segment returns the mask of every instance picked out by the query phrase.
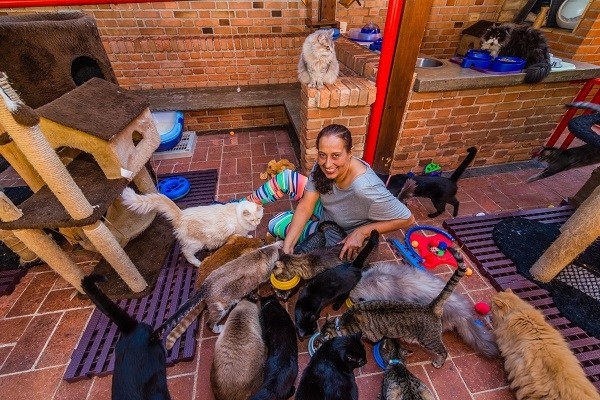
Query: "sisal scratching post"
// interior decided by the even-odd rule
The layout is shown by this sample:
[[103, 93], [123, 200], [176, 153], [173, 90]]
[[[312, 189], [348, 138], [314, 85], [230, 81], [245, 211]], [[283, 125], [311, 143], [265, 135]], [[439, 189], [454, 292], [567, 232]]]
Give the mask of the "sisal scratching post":
[[93, 213], [93, 209], [80, 189], [69, 174], [54, 150], [50, 146], [40, 129], [37, 114], [29, 107], [21, 103], [16, 93], [12, 90], [4, 73], [0, 73], [0, 98], [0, 123], [5, 129], [29, 162], [35, 165], [39, 174], [73, 219], [83, 219], [88, 217]]
[[[77, 289], [80, 293], [84, 293], [81, 287], [81, 281], [83, 274], [79, 267], [74, 262], [47, 234], [40, 230], [28, 229], [24, 230], [16, 230], [12, 231], [17, 238], [36, 254], [64, 279]], [[5, 221], [14, 221], [22, 216], [21, 212], [8, 198], [4, 193], [0, 193], [0, 220]]]
[[[25, 182], [33, 192], [36, 192], [46, 184], [15, 144], [7, 133], [0, 135], [0, 154], [13, 168], [17, 173]], [[6, 131], [5, 130], [0, 122], [0, 132]]]
[[143, 291], [148, 285], [140, 273], [107, 227], [99, 221], [94, 224], [82, 228], [84, 232], [94, 246], [102, 255], [134, 293]]
[[33, 262], [39, 260], [39, 257], [33, 252], [20, 240], [16, 237], [12, 231], [0, 230], [0, 240], [12, 251], [19, 256], [19, 263], [22, 265]]
[[591, 194], [579, 207], [575, 212], [564, 224], [561, 228], [561, 234], [535, 263], [530, 270], [533, 277], [542, 282], [548, 282], [554, 278], [560, 271], [568, 265], [588, 247], [600, 236], [600, 221], [598, 221], [598, 210], [600, 210], [600, 187], [597, 187]]

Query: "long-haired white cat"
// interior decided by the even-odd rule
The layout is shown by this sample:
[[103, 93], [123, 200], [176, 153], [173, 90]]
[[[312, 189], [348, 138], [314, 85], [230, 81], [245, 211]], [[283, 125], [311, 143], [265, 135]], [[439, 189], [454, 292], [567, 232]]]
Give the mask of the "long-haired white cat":
[[303, 44], [298, 66], [298, 78], [301, 83], [306, 84], [310, 87], [322, 88], [324, 84], [333, 84], [337, 79], [339, 72], [339, 64], [336, 57], [333, 36], [333, 29], [328, 30], [318, 30], [307, 37]]
[[192, 207], [182, 210], [169, 198], [161, 194], [155, 193], [140, 195], [135, 193], [133, 189], [126, 187], [121, 195], [123, 204], [136, 213], [144, 214], [153, 211], [157, 211], [161, 213], [172, 223], [176, 237], [180, 244], [182, 253], [189, 263], [195, 266], [200, 266], [200, 260], [194, 255], [202, 249], [213, 250], [225, 244], [229, 237], [236, 235], [246, 236], [258, 227], [263, 215], [263, 207], [253, 202], [245, 201], [234, 203], [199, 206]]

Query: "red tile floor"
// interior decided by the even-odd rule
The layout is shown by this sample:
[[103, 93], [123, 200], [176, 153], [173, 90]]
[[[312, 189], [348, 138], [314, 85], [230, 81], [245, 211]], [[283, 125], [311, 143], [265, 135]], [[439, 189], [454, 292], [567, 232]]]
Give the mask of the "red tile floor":
[[[110, 398], [111, 376], [97, 377], [67, 384], [62, 378], [71, 355], [93, 310], [91, 302], [74, 297], [74, 290], [45, 265], [30, 270], [11, 295], [0, 297], [0, 399], [48, 400], [53, 399], [101, 400]], [[154, 161], [158, 174], [215, 168], [219, 170], [217, 201], [244, 196], [262, 183], [258, 175], [264, 171], [268, 160], [286, 158], [296, 161], [286, 130], [271, 130], [200, 136], [192, 158]], [[559, 204], [562, 199], [574, 195], [588, 177], [592, 167], [570, 171], [529, 185], [524, 180], [535, 172], [531, 169], [462, 179], [459, 183], [460, 216], [509, 210], [539, 208]], [[486, 400], [513, 399], [500, 359], [490, 360], [477, 355], [453, 334], [445, 334], [444, 339], [450, 354], [443, 368], [436, 370], [431, 365], [429, 355], [418, 349], [409, 360], [409, 368], [431, 388], [439, 399], [467, 399]], [[180, 363], [168, 368], [169, 387], [174, 400], [213, 400], [209, 382], [209, 373], [216, 336], [201, 325], [196, 356], [192, 361]], [[356, 372], [361, 400], [376, 400], [383, 374], [370, 358], [368, 364]], [[475, 302], [489, 300], [495, 291], [479, 272], [461, 280], [459, 290]], [[433, 209], [428, 199], [411, 199], [409, 205], [419, 223], [441, 227], [442, 220], [452, 217], [448, 212], [431, 221], [425, 215]], [[267, 222], [273, 214], [293, 206], [287, 198], [269, 206], [257, 234], [264, 238]], [[400, 260], [384, 239], [369, 261]], [[0, 176], [0, 184], [8, 186], [20, 184], [10, 169]], [[93, 263], [85, 252], [73, 253], [81, 265], [88, 270]], [[301, 370], [307, 363], [309, 358], [306, 349], [306, 342], [299, 342]], [[388, 238], [402, 238], [402, 231], [384, 236]], [[442, 267], [436, 272], [448, 276], [449, 270]], [[293, 298], [286, 307], [293, 309]]]

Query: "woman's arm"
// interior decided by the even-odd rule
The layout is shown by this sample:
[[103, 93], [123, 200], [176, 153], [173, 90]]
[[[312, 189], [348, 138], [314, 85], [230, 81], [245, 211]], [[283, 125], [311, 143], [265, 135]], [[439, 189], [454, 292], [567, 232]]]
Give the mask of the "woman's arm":
[[407, 229], [416, 223], [412, 213], [408, 219], [396, 219], [385, 221], [372, 222], [361, 226], [352, 231], [342, 242], [344, 245], [340, 253], [340, 259], [354, 259], [358, 254], [365, 240], [369, 237], [372, 230], [375, 229], [381, 234], [390, 232], [401, 229]]
[[290, 223], [288, 231], [284, 240], [283, 251], [287, 254], [292, 254], [295, 246], [307, 222], [311, 217], [316, 204], [319, 198], [319, 192], [305, 191], [294, 212], [294, 214]]

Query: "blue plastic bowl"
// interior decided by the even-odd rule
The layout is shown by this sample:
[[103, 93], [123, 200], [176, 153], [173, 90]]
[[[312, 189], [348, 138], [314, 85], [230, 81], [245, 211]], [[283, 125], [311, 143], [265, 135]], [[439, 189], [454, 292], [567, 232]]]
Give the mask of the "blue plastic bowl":
[[488, 51], [484, 50], [475, 49], [471, 49], [466, 52], [465, 57], [466, 58], [473, 59], [488, 60], [492, 60], [492, 56], [490, 55]]
[[526, 61], [520, 58], [516, 57], [505, 56], [496, 57], [491, 63], [490, 69], [497, 72], [506, 72], [521, 71], [525, 66]]
[[464, 68], [477, 67], [475, 68], [488, 69], [492, 63], [492, 59], [479, 59], [467, 58], [465, 57], [461, 63], [461, 67]]
[[472, 49], [467, 51], [461, 63], [461, 67], [466, 68], [475, 67], [484, 69], [488, 69], [492, 61], [492, 56], [485, 50]]
[[369, 45], [369, 49], [372, 51], [381, 51], [382, 43], [382, 38], [378, 39]]

